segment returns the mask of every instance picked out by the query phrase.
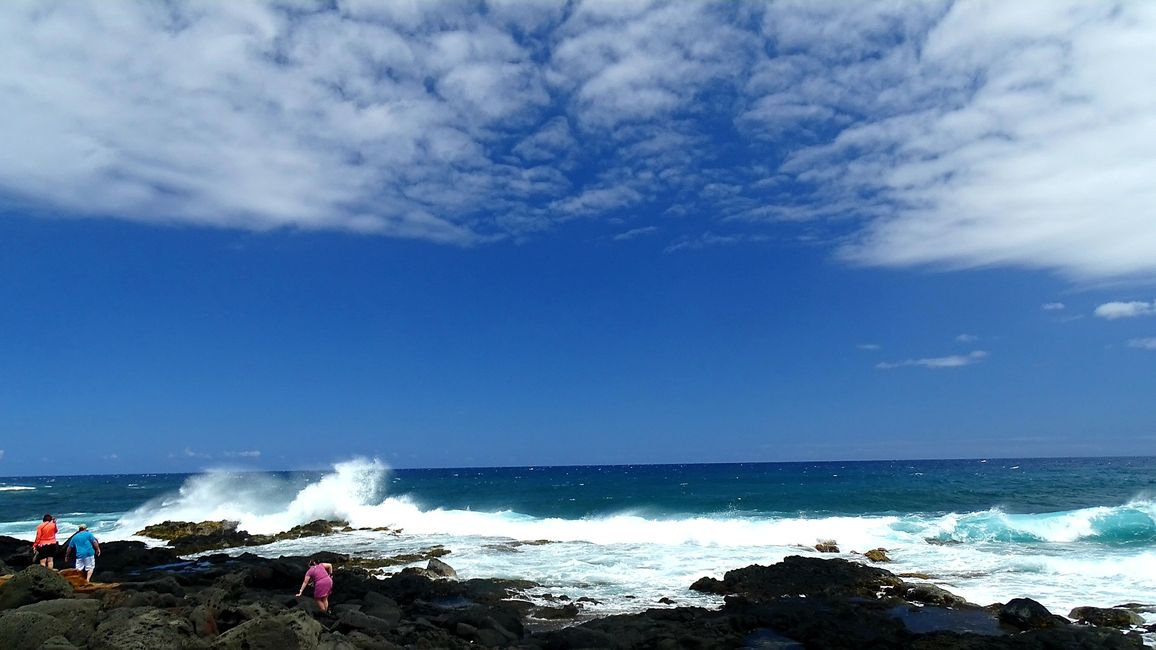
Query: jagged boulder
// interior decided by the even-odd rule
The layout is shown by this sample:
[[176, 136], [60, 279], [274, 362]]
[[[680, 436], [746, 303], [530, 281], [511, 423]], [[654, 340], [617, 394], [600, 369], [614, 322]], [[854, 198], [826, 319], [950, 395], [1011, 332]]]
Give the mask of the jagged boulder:
[[120, 572], [140, 570], [158, 566], [176, 563], [181, 561], [179, 554], [173, 549], [161, 547], [151, 547], [140, 541], [112, 541], [101, 543], [101, 555], [97, 563], [97, 568], [102, 574], [106, 572]]
[[65, 629], [64, 625], [52, 617], [41, 613], [26, 611], [8, 611], [0, 615], [0, 640], [5, 650], [38, 650], [44, 642], [51, 638], [64, 635]]
[[1108, 627], [1124, 629], [1144, 624], [1144, 619], [1138, 614], [1127, 609], [1116, 608], [1078, 607], [1070, 611], [1069, 617], [1080, 622], [1101, 627]]
[[868, 551], [863, 555], [870, 561], [879, 563], [890, 562], [893, 560], [888, 556], [885, 548], [877, 548]]
[[[84, 598], [69, 598], [43, 601], [24, 606], [9, 613], [29, 613], [51, 617], [58, 623], [60, 632], [69, 642], [78, 646], [85, 646], [102, 618], [101, 601]], [[0, 639], [5, 637], [0, 632]]]
[[195, 635], [191, 623], [186, 619], [162, 609], [142, 608], [115, 609], [96, 629], [89, 642], [89, 647], [93, 650], [191, 650], [205, 647], [205, 643]]
[[137, 532], [137, 535], [165, 540], [179, 554], [184, 555], [212, 550], [269, 544], [275, 541], [293, 539], [328, 534], [347, 528], [347, 522], [318, 519], [272, 535], [254, 534], [238, 529], [239, 522], [226, 520], [194, 522], [176, 521], [167, 521], [151, 525]]
[[817, 543], [814, 547], [819, 553], [839, 553], [840, 550], [837, 544], [834, 540], [825, 540]]
[[32, 546], [29, 541], [15, 538], [8, 536], [0, 536], [0, 561], [7, 565], [13, 570], [17, 570], [33, 564]]
[[882, 591], [891, 591], [903, 585], [903, 581], [887, 570], [840, 559], [826, 559], [791, 556], [772, 566], [754, 565], [726, 572], [722, 581], [706, 578], [699, 580], [690, 587], [694, 590], [723, 595], [741, 595], [755, 601], [803, 595], [810, 596], [840, 596], [855, 595], [873, 599]]
[[324, 627], [302, 610], [292, 610], [279, 615], [262, 617], [245, 622], [219, 636], [213, 643], [212, 648], [223, 650], [247, 650], [259, 648], [267, 648], [283, 650], [314, 650], [318, 646]]
[[54, 570], [38, 565], [31, 565], [20, 571], [0, 586], [0, 610], [11, 609], [39, 601], [72, 596], [74, 590], [70, 584]]

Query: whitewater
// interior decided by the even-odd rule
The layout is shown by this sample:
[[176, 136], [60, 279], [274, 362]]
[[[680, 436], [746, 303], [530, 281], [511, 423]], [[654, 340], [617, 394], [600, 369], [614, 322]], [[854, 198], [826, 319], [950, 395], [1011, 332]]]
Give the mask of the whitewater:
[[[30, 539], [43, 511], [57, 514], [63, 534], [86, 522], [102, 540], [133, 539], [147, 525], [166, 521], [232, 520], [251, 533], [275, 533], [317, 519], [343, 520], [356, 530], [244, 549], [268, 556], [333, 551], [366, 558], [387, 557], [442, 546], [460, 577], [526, 578], [541, 585], [530, 596], [562, 595], [591, 598], [590, 614], [629, 612], [657, 606], [663, 597], [679, 605], [719, 606], [717, 597], [688, 590], [695, 580], [752, 564], [771, 564], [793, 554], [865, 560], [857, 554], [883, 547], [894, 561], [885, 567], [898, 574], [912, 573], [981, 605], [1029, 596], [1060, 615], [1077, 606], [1151, 602], [1152, 576], [1156, 575], [1156, 501], [1149, 496], [1156, 460], [1142, 459], [1045, 459], [842, 463], [391, 470], [377, 459], [354, 459], [319, 473], [213, 471], [198, 475], [125, 475], [113, 477], [32, 477], [0, 479], [0, 533]], [[839, 544], [838, 555], [819, 554], [813, 545], [829, 539]]]

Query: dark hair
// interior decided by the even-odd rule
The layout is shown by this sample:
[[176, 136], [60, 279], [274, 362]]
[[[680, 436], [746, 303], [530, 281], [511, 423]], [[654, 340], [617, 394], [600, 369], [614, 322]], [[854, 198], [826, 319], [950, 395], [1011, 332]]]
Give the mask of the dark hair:
[[53, 518], [51, 514], [45, 514], [43, 517], [43, 521], [46, 522], [51, 521]]

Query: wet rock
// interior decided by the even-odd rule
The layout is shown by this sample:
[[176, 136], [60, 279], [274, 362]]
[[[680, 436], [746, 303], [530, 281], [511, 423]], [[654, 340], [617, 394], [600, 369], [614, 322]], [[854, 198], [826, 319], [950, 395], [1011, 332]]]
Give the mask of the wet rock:
[[905, 583], [887, 570], [868, 566], [842, 559], [826, 559], [790, 556], [779, 563], [771, 566], [754, 565], [726, 572], [723, 580], [702, 579], [692, 585], [690, 589], [723, 595], [730, 594], [742, 595], [754, 601], [802, 595], [811, 596], [858, 596], [875, 599], [879, 592], [893, 590]]
[[426, 571], [434, 575], [445, 578], [456, 579], [457, 575], [456, 571], [448, 564], [436, 558], [431, 558], [427, 564]]
[[1101, 627], [1107, 627], [1124, 629], [1144, 624], [1144, 619], [1138, 614], [1127, 609], [1117, 608], [1077, 607], [1071, 611], [1068, 617], [1080, 622]]
[[841, 551], [834, 540], [826, 540], [818, 543], [814, 546], [815, 550], [821, 553], [838, 553]]
[[903, 598], [911, 602], [944, 607], [958, 607], [979, 608], [979, 606], [937, 586], [925, 583], [908, 583], [896, 591]]
[[0, 586], [0, 610], [11, 609], [39, 601], [67, 597], [73, 594], [73, 587], [55, 571], [39, 565], [31, 565], [17, 573]]
[[1067, 624], [1066, 620], [1053, 614], [1037, 601], [1027, 598], [1018, 598], [1010, 601], [999, 609], [998, 617], [1001, 622], [1020, 630], [1030, 630], [1056, 627]]
[[538, 607], [534, 612], [534, 617], [548, 620], [569, 619], [576, 618], [580, 612], [580, 608], [575, 604], [571, 603], [558, 607], [547, 607], [549, 606]]
[[870, 561], [879, 563], [892, 562], [891, 558], [887, 554], [886, 549], [882, 548], [877, 548], [868, 551], [863, 555]]

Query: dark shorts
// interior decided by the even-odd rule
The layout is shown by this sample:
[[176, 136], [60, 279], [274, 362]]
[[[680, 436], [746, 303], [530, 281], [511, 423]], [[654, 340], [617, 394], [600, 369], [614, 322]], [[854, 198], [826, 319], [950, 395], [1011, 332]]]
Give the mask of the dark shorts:
[[36, 549], [38, 559], [43, 559], [49, 557], [54, 557], [59, 554], [59, 545], [55, 543], [38, 546]]

